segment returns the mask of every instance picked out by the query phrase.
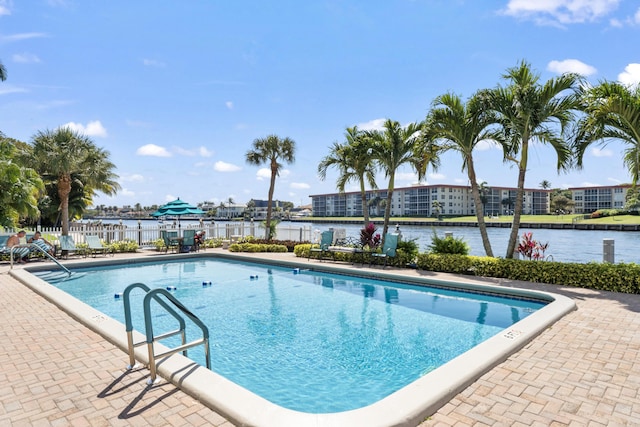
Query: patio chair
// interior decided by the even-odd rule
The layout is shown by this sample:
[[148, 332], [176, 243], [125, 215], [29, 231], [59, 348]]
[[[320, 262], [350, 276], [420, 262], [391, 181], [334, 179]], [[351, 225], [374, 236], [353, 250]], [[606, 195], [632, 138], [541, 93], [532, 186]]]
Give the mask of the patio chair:
[[171, 247], [174, 251], [178, 251], [180, 247], [180, 242], [176, 239], [177, 235], [177, 232], [170, 232], [162, 229], [161, 234], [164, 244], [165, 252], [166, 254]]
[[182, 251], [184, 252], [199, 251], [198, 245], [195, 238], [196, 231], [192, 229], [184, 230], [183, 234]]
[[99, 253], [105, 255], [109, 254], [114, 255], [112, 248], [107, 246], [103, 245], [100, 239], [97, 235], [85, 235], [85, 240], [88, 245], [88, 249], [90, 254], [94, 257]]
[[59, 238], [60, 246], [61, 252], [62, 250], [62, 255], [68, 259], [69, 255], [75, 255], [86, 256], [86, 250], [83, 248], [77, 248], [72, 236], [66, 235], [61, 235]]
[[309, 252], [308, 261], [310, 258], [312, 253], [319, 253], [319, 259], [322, 260], [325, 253], [330, 253], [329, 248], [333, 242], [333, 231], [323, 231], [321, 234], [321, 239], [319, 247], [315, 247], [311, 246]]
[[384, 259], [384, 268], [386, 268], [388, 259], [396, 256], [396, 251], [398, 243], [399, 238], [398, 234], [387, 233], [385, 236], [383, 248], [381, 253], [371, 253], [370, 264], [375, 260], [380, 259]]

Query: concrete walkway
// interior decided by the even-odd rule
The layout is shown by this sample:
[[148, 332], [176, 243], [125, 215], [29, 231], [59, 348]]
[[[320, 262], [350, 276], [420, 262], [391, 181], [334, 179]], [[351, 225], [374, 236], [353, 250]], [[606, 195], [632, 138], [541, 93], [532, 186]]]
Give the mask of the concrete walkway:
[[[482, 377], [419, 426], [561, 426], [640, 425], [640, 363], [637, 358], [640, 347], [640, 295], [615, 294], [581, 289], [502, 281], [501, 285], [545, 290], [566, 295], [576, 300], [578, 310], [566, 316], [520, 351]], [[165, 381], [148, 389], [145, 383], [149, 373], [146, 369], [128, 372], [123, 369], [127, 362], [127, 355], [9, 276], [7, 264], [0, 264], [0, 323], [0, 425], [23, 426], [102, 426], [118, 425], [220, 426], [229, 427], [233, 424]], [[406, 271], [410, 274], [442, 276], [426, 272]]]

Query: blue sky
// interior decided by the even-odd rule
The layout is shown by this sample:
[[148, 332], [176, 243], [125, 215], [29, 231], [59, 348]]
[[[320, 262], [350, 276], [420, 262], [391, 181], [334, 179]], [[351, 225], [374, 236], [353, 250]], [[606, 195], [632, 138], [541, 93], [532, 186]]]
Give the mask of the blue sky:
[[[123, 189], [114, 197], [98, 196], [94, 203], [107, 205], [162, 204], [177, 197], [190, 202], [267, 199], [268, 171], [245, 164], [245, 154], [254, 139], [273, 134], [294, 139], [297, 145], [296, 163], [286, 166], [276, 184], [275, 198], [301, 204], [310, 203], [309, 195], [335, 192], [336, 173], [330, 171], [325, 182], [317, 178], [317, 165], [334, 141], [342, 141], [345, 128], [352, 125], [373, 129], [386, 118], [406, 123], [423, 120], [435, 96], [451, 91], [465, 98], [477, 90], [497, 86], [504, 71], [524, 58], [546, 80], [566, 71], [581, 72], [593, 83], [606, 79], [635, 84], [640, 81], [640, 2], [633, 0], [459, 0], [175, 1], [0, 0], [0, 59], [7, 69], [8, 79], [0, 84], [0, 130], [7, 136], [28, 142], [37, 131], [68, 125], [83, 132], [111, 153]], [[622, 144], [611, 143], [605, 147], [595, 147], [586, 154], [584, 170], [557, 175], [553, 152], [540, 144], [531, 151], [526, 187], [537, 188], [543, 179], [557, 187], [608, 185], [630, 182], [622, 161]], [[516, 186], [516, 170], [503, 163], [500, 150], [487, 147], [476, 152], [478, 178], [492, 186]], [[457, 154], [445, 154], [439, 171], [429, 170], [426, 184], [468, 184]], [[417, 182], [409, 169], [400, 171], [395, 186], [408, 186]], [[386, 179], [380, 175], [377, 186], [386, 189]]]

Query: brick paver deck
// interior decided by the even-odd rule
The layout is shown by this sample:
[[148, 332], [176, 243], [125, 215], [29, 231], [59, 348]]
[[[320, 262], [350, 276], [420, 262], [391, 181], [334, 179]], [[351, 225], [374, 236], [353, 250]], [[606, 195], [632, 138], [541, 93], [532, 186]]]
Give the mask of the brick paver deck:
[[[637, 358], [640, 347], [640, 296], [522, 283], [502, 283], [506, 285], [542, 289], [570, 296], [577, 302], [578, 310], [564, 317], [523, 349], [483, 376], [419, 426], [563, 426], [640, 425], [640, 363]], [[147, 369], [125, 373], [127, 355], [7, 275], [5, 266], [0, 266], [0, 346], [0, 425], [87, 426], [113, 425], [232, 426], [229, 421], [166, 382], [150, 388], [146, 387]]]
[[156, 386], [147, 388], [148, 370], [144, 369], [127, 372], [124, 368], [128, 362], [127, 355], [9, 276], [5, 273], [0, 274], [0, 426], [214, 426], [231, 427], [232, 423], [164, 380]]

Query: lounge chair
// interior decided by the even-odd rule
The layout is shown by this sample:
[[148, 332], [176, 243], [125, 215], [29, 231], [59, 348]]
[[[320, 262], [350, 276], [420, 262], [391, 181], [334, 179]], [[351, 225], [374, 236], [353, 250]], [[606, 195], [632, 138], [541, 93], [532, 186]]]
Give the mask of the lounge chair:
[[330, 253], [329, 248], [333, 242], [333, 231], [325, 231], [321, 233], [321, 239], [319, 247], [315, 247], [312, 245], [310, 249], [308, 259], [310, 259], [312, 253], [319, 253], [319, 259], [322, 260], [325, 253]]
[[94, 257], [99, 253], [105, 255], [109, 254], [114, 255], [112, 248], [103, 245], [100, 239], [97, 235], [88, 235], [84, 237], [88, 247], [89, 253]]
[[68, 235], [62, 235], [59, 237], [60, 247], [62, 252], [62, 256], [64, 256], [68, 259], [69, 255], [77, 255], [86, 256], [86, 250], [83, 248], [78, 248], [75, 243], [72, 237]]
[[370, 264], [377, 259], [384, 259], [384, 268], [386, 268], [387, 262], [389, 258], [395, 257], [398, 243], [399, 235], [397, 234], [387, 233], [384, 240], [384, 244], [381, 253], [371, 253]]

